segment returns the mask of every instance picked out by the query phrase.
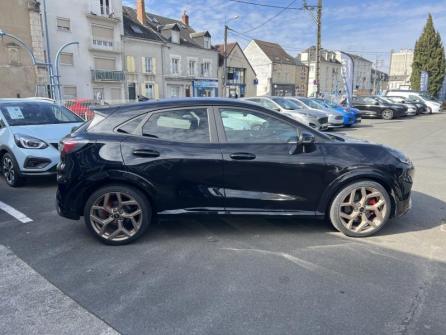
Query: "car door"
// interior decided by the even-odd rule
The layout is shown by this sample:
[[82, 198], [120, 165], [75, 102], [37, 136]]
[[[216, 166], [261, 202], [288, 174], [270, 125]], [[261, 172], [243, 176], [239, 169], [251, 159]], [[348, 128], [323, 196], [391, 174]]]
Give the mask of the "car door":
[[381, 114], [381, 108], [379, 105], [378, 101], [372, 98], [368, 97], [355, 97], [353, 101], [353, 103], [354, 107], [362, 111], [361, 115], [376, 116], [380, 116]]
[[[124, 161], [129, 171], [142, 176], [152, 184], [158, 200], [157, 211], [166, 214], [186, 212], [224, 211], [223, 172], [222, 154], [217, 139], [213, 114], [209, 112], [209, 107], [193, 107], [155, 111], [150, 113], [145, 120], [139, 125], [135, 136], [128, 136], [128, 140], [122, 142], [121, 148]], [[128, 133], [125, 127], [124, 132]]]
[[293, 121], [279, 115], [275, 116], [270, 112], [250, 109], [227, 107], [217, 107], [215, 111], [215, 115], [224, 163], [224, 179], [226, 202], [226, 209], [233, 213], [264, 213], [313, 215], [325, 184], [325, 163], [319, 144], [315, 143], [305, 147], [292, 142], [296, 140], [296, 135], [304, 130], [310, 132], [307, 128], [298, 129], [297, 125]]

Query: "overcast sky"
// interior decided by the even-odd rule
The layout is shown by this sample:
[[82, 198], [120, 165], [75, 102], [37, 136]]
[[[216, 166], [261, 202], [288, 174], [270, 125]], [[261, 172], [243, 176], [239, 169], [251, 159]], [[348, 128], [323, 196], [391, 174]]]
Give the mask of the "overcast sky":
[[[335, 50], [340, 49], [356, 53], [375, 62], [377, 58], [384, 64], [379, 68], [388, 71], [390, 49], [412, 48], [421, 32], [429, 12], [433, 15], [435, 27], [441, 34], [444, 41], [446, 37], [446, 0], [324, 0], [323, 17], [322, 42], [323, 47]], [[278, 43], [294, 56], [300, 51], [316, 43], [316, 25], [308, 12], [300, 10], [286, 10], [274, 19], [268, 20], [279, 13], [282, 9], [255, 6], [226, 0], [146, 0], [146, 10], [157, 14], [179, 19], [183, 10], [187, 10], [190, 17], [190, 24], [196, 31], [207, 30], [212, 34], [214, 44], [222, 42], [225, 18], [229, 19], [237, 15], [240, 19], [227, 23], [230, 27], [239, 32], [247, 32], [244, 36], [231, 33], [229, 39], [231, 41], [237, 40], [243, 47], [251, 37]], [[248, 0], [251, 2], [281, 6], [288, 6], [292, 0]], [[135, 7], [136, 0], [123, 0], [124, 4]], [[303, 0], [297, 0], [290, 6], [301, 7]], [[315, 4], [317, 0], [307, 0], [308, 5]]]

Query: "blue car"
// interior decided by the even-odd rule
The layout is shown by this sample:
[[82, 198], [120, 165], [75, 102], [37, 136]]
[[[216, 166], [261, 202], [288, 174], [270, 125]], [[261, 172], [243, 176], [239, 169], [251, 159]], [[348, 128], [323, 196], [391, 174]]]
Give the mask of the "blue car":
[[0, 99], [0, 170], [9, 186], [16, 187], [20, 185], [26, 176], [47, 175], [56, 174], [56, 166], [59, 162], [60, 154], [58, 148], [59, 141], [70, 133], [72, 129], [81, 126], [84, 121], [66, 108], [55, 103], [44, 100], [16, 99]]
[[356, 116], [353, 112], [347, 111], [341, 106], [327, 101], [322, 99], [313, 99], [316, 101], [327, 109], [329, 110], [333, 110], [343, 115], [343, 124], [345, 127], [349, 127], [356, 123], [356, 122], [357, 117]]

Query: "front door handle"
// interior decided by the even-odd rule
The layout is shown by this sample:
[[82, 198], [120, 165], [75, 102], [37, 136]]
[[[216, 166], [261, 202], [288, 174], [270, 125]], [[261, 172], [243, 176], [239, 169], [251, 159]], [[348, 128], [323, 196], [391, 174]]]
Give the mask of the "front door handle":
[[158, 151], [152, 150], [141, 149], [137, 149], [133, 151], [133, 155], [141, 157], [148, 157], [155, 158], [160, 156], [160, 154]]
[[239, 152], [238, 153], [234, 153], [230, 154], [230, 158], [234, 160], [254, 160], [256, 157], [256, 155], [251, 153], [247, 153]]

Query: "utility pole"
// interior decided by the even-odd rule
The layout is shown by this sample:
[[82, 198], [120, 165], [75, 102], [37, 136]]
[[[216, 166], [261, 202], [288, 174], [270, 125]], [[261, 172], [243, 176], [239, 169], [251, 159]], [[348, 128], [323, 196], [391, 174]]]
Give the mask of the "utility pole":
[[315, 70], [316, 90], [316, 97], [319, 97], [320, 93], [320, 73], [321, 51], [321, 32], [322, 26], [321, 28], [322, 22], [322, 0], [318, 0], [317, 11], [316, 21], [317, 25], [317, 34], [316, 55], [316, 66]]
[[225, 23], [224, 32], [224, 65], [223, 70], [224, 74], [223, 81], [223, 97], [226, 97], [227, 93], [226, 95], [227, 88], [226, 90], [227, 82], [227, 44], [228, 32], [229, 28]]

